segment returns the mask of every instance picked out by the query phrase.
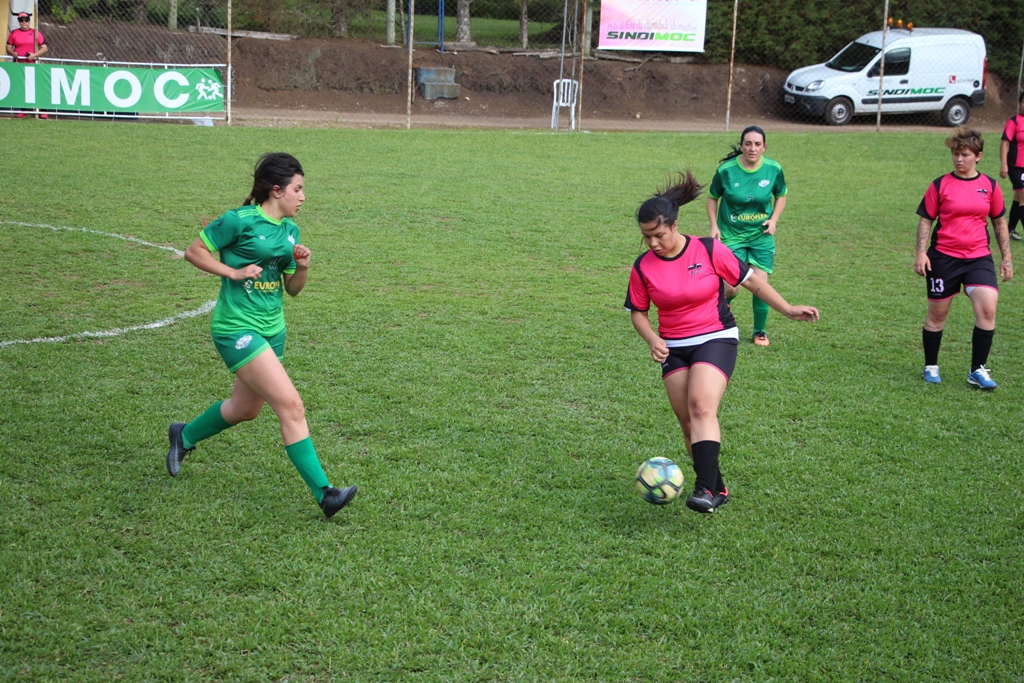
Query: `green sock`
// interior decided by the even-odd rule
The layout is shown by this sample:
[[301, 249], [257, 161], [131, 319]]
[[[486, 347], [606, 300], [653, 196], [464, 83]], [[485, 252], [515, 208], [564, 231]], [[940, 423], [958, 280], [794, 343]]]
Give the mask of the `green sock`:
[[758, 297], [754, 296], [752, 301], [753, 313], [753, 332], [765, 332], [769, 309], [769, 305]]
[[190, 449], [197, 443], [213, 436], [233, 426], [222, 418], [220, 409], [223, 401], [212, 405], [202, 414], [184, 427], [181, 434], [184, 448]]
[[288, 456], [304, 481], [310, 489], [319, 504], [323, 497], [323, 488], [330, 486], [328, 479], [322, 467], [311, 439], [309, 437], [285, 447]]

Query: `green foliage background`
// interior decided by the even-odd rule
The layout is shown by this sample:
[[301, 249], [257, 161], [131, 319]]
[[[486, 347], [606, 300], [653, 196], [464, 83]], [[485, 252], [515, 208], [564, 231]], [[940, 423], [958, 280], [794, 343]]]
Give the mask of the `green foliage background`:
[[[770, 3], [750, 2], [740, 1], [737, 25], [737, 57], [741, 62], [776, 66], [789, 69], [825, 61], [850, 41], [867, 32], [881, 29], [885, 4], [880, 0], [779, 0]], [[1006, 79], [1017, 79], [1024, 31], [1024, 9], [1021, 4], [1002, 0], [968, 0], [956, 3], [943, 3], [924, 0], [898, 0], [890, 3], [890, 17], [912, 22], [918, 27], [940, 27], [970, 30], [984, 36], [988, 48], [989, 70]], [[728, 61], [732, 23], [733, 2], [729, 0], [708, 0], [708, 12], [705, 56], [712, 62]]]

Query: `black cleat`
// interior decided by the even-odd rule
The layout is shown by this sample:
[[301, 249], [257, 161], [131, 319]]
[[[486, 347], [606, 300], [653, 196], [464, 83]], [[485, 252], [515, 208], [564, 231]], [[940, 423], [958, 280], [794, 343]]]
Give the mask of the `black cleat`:
[[339, 489], [331, 487], [324, 487], [323, 492], [323, 497], [320, 503], [320, 507], [327, 519], [331, 518], [354, 498], [358, 490], [357, 486], [353, 485], [343, 489]]
[[725, 488], [722, 492], [716, 493], [713, 497], [714, 503], [714, 507], [716, 510], [720, 507], [727, 504], [729, 495], [728, 488]]
[[715, 510], [715, 497], [708, 489], [695, 489], [692, 495], [686, 501], [686, 506], [692, 510], [702, 513], [713, 513]]
[[181, 465], [185, 457], [194, 450], [194, 448], [184, 449], [181, 433], [186, 423], [172, 423], [169, 428], [169, 440], [170, 446], [166, 461], [167, 469], [169, 473], [172, 477], [176, 477], [180, 470]]

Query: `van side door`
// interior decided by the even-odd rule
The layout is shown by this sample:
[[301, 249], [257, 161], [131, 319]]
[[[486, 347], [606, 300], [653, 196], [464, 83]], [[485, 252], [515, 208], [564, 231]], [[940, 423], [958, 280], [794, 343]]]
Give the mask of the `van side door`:
[[[912, 49], [908, 47], [898, 47], [885, 53], [885, 70], [881, 86], [882, 111], [892, 113], [921, 110], [921, 106], [914, 93], [911, 72]], [[879, 57], [867, 71], [864, 95], [859, 104], [869, 111], [877, 110], [879, 94], [879, 77], [881, 70], [881, 57]]]

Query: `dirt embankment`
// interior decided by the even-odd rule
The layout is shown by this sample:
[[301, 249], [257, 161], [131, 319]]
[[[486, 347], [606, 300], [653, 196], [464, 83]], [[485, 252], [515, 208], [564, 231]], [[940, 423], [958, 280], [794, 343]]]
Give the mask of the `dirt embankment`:
[[[406, 50], [355, 39], [306, 39], [284, 41], [238, 38], [233, 47], [235, 113], [240, 121], [260, 122], [394, 124], [405, 116], [408, 57]], [[725, 119], [728, 77], [728, 65], [647, 61], [642, 63], [595, 59], [583, 64], [582, 115], [590, 128], [693, 130], [721, 130]], [[560, 76], [559, 59], [475, 50], [445, 52], [423, 47], [414, 52], [414, 65], [455, 67], [462, 94], [458, 100], [415, 100], [412, 113], [422, 122], [511, 127], [543, 127], [551, 118], [552, 82]], [[226, 40], [220, 36], [121, 23], [111, 24], [81, 21], [65, 26], [43, 23], [54, 57], [144, 62], [217, 63], [226, 61]], [[771, 120], [774, 128], [807, 127], [807, 123], [780, 119], [777, 98], [787, 72], [770, 67], [739, 65], [735, 68], [730, 115], [737, 128], [749, 122]], [[984, 130], [998, 130], [1014, 110], [1014, 96], [990, 74], [986, 106], [975, 110], [971, 122]], [[891, 125], [935, 124], [927, 117], [892, 117]], [[856, 129], [873, 122], [865, 120]]]

